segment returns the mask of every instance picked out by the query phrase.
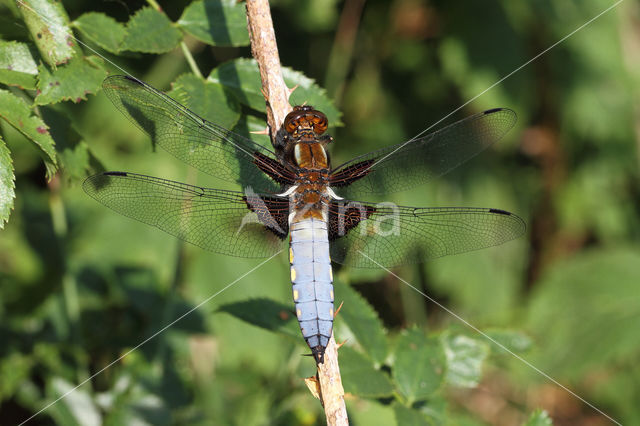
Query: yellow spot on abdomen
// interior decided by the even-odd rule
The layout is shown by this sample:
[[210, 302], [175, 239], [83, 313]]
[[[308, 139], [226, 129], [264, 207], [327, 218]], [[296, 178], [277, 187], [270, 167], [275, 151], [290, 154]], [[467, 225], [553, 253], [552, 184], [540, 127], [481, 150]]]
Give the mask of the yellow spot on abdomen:
[[334, 312], [332, 307], [330, 310], [330, 316], [333, 317], [334, 316]]
[[299, 291], [297, 290], [293, 290], [293, 297], [294, 301], [297, 301], [299, 298]]
[[294, 258], [293, 249], [290, 247], [289, 253], [290, 263], [293, 263]]
[[292, 265], [291, 270], [291, 280], [292, 282], [295, 281], [296, 277], [296, 272], [294, 267]]
[[332, 289], [330, 292], [330, 296], [333, 301], [334, 298], [334, 293]]
[[297, 317], [300, 318], [302, 314], [301, 310], [299, 309], [297, 309], [296, 314], [297, 312]]
[[333, 268], [329, 267], [329, 274], [331, 282], [333, 282], [333, 274], [332, 269]]

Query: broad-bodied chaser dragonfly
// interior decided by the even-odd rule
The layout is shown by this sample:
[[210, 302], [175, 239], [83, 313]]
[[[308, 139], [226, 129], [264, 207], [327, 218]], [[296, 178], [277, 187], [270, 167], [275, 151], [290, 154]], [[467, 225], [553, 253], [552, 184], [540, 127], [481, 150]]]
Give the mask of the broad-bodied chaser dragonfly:
[[154, 226], [185, 241], [217, 253], [250, 258], [268, 257], [280, 251], [288, 234], [291, 282], [296, 313], [302, 333], [317, 362], [322, 363], [333, 325], [333, 290], [331, 261], [358, 267], [392, 267], [410, 262], [417, 247], [427, 259], [475, 250], [500, 244], [518, 237], [524, 233], [525, 223], [517, 216], [501, 209], [460, 207], [438, 208], [401, 207], [388, 203], [353, 202], [354, 197], [388, 193], [413, 187], [445, 173], [481, 152], [505, 134], [516, 123], [515, 113], [508, 109], [493, 109], [469, 117], [423, 137], [363, 155], [336, 167], [331, 166], [326, 146], [334, 140], [325, 133], [329, 122], [325, 115], [309, 106], [297, 106], [286, 117], [273, 151], [202, 118], [165, 94], [130, 76], [110, 76], [102, 84], [107, 95], [122, 113], [150, 136], [155, 143], [193, 167], [216, 177], [241, 184], [244, 192], [213, 189], [127, 172], [105, 172], [89, 177], [82, 186], [89, 195], [117, 212]]

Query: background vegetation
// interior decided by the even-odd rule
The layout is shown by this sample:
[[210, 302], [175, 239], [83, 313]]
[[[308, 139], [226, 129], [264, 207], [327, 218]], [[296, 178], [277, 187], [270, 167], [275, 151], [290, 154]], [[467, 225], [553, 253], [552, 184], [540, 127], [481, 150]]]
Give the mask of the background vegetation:
[[[85, 175], [102, 169], [131, 171], [221, 188], [232, 186], [193, 171], [165, 152], [155, 152], [147, 137], [120, 115], [101, 92], [100, 83], [107, 73], [120, 73], [115, 64], [156, 87], [171, 93], [206, 118], [242, 133], [265, 126], [259, 87], [250, 57], [243, 6], [230, 1], [162, 2], [162, 14], [153, 1], [101, 2], [63, 1], [46, 13], [82, 41], [48, 39], [47, 25], [12, 1], [0, 1], [0, 122], [0, 373], [0, 424], [21, 422], [255, 266], [258, 262], [210, 254], [102, 207], [80, 190]], [[640, 425], [640, 297], [640, 182], [638, 177], [640, 117], [640, 7], [628, 0], [453, 115], [448, 122], [491, 107], [510, 107], [520, 115], [518, 125], [499, 144], [457, 170], [423, 188], [394, 195], [391, 200], [403, 205], [497, 207], [515, 212], [529, 223], [527, 236], [503, 246], [399, 269], [395, 272], [622, 423]], [[332, 114], [335, 165], [373, 149], [406, 140], [438, 120], [603, 10], [609, 2], [568, 0], [458, 2], [415, 0], [271, 1], [282, 63], [292, 69], [287, 79], [300, 85], [295, 102], [309, 100]], [[314, 373], [314, 364], [292, 318], [287, 261], [284, 255], [269, 262], [35, 418], [34, 424], [323, 424], [320, 404], [310, 396], [301, 379]], [[346, 301], [335, 327], [337, 340], [348, 340], [339, 354], [353, 424], [523, 424], [549, 424], [538, 408], [545, 409], [556, 424], [608, 424], [608, 420], [383, 271], [339, 269], [336, 276], [336, 301]], [[40, 10], [47, 2], [33, 0], [28, 7]], [[204, 77], [188, 62], [191, 55]]]

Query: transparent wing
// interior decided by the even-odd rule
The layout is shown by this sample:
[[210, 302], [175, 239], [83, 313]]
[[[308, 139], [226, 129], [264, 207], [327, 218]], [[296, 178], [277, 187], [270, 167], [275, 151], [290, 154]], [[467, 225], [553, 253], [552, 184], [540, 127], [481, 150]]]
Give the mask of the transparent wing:
[[448, 208], [420, 208], [395, 206], [390, 203], [370, 204], [345, 201], [338, 203], [333, 203], [330, 208], [330, 234], [335, 237], [330, 244], [331, 256], [333, 261], [356, 267], [375, 268], [383, 266], [388, 268], [404, 264], [496, 246], [519, 237], [526, 231], [525, 221], [513, 214], [499, 209], [462, 207]]
[[435, 177], [442, 175], [473, 157], [504, 136], [516, 123], [516, 114], [512, 110], [501, 108], [486, 111], [469, 117], [428, 135], [405, 143], [389, 147], [360, 156], [334, 169], [331, 176], [331, 186], [338, 188], [337, 193], [348, 198], [360, 198], [361, 195], [391, 193], [410, 188], [423, 183]]
[[181, 160], [204, 172], [224, 180], [239, 183], [244, 187], [250, 186], [256, 190], [266, 192], [275, 192], [279, 190], [279, 186], [266, 176], [263, 170], [270, 170], [275, 166], [274, 154], [269, 150], [247, 139], [202, 118], [160, 91], [133, 77], [116, 75], [104, 79], [103, 86], [106, 94], [115, 106], [128, 118], [151, 137], [154, 142]]
[[[122, 172], [106, 172], [88, 177], [82, 185], [86, 193], [101, 203], [119, 213], [156, 227], [183, 240], [213, 252], [240, 257], [257, 258], [273, 255], [282, 248], [282, 239], [264, 225], [254, 212], [249, 209], [246, 195], [239, 192], [210, 189], [138, 174]], [[281, 203], [271, 197], [264, 196], [276, 213], [281, 206], [284, 217], [288, 214], [288, 202], [285, 198]], [[253, 205], [259, 205], [259, 194], [253, 194], [254, 200]]]

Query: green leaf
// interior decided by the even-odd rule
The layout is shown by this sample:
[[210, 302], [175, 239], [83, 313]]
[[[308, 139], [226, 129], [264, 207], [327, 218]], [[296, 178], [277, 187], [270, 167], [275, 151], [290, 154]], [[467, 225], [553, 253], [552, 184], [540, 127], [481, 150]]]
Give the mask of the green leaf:
[[73, 425], [102, 425], [102, 417], [98, 408], [85, 388], [75, 388], [72, 384], [59, 377], [53, 377], [47, 386], [47, 392], [52, 400], [57, 399], [65, 395], [58, 403], [51, 407], [51, 415], [56, 419], [58, 424]]
[[272, 331], [281, 333], [298, 338], [301, 337], [299, 326], [295, 317], [291, 311], [291, 307], [265, 298], [258, 298], [245, 301], [227, 304], [220, 307], [218, 311], [228, 313], [244, 321], [256, 326]]
[[434, 421], [424, 414], [417, 410], [409, 408], [401, 404], [396, 401], [393, 405], [395, 415], [396, 423], [403, 426], [428, 426], [437, 424]]
[[177, 24], [194, 37], [207, 44], [218, 46], [244, 46], [249, 44], [245, 6], [235, 0], [202, 0], [191, 3], [184, 11]]
[[137, 11], [127, 24], [126, 29], [126, 35], [120, 50], [125, 50], [149, 53], [164, 53], [173, 50], [180, 42], [182, 38], [181, 32], [175, 28], [165, 14], [149, 7], [145, 7]]
[[67, 62], [79, 53], [79, 49], [77, 49], [69, 23], [69, 18], [61, 2], [52, 0], [24, 0], [17, 3], [20, 11], [32, 37], [42, 57], [46, 63], [53, 67]]
[[537, 336], [538, 346], [545, 348], [534, 362], [552, 376], [560, 374], [569, 379], [578, 379], [597, 370], [606, 375], [616, 365], [632, 364], [636, 362], [640, 345], [640, 334], [637, 326], [640, 322], [640, 299], [637, 294], [640, 281], [640, 250], [631, 247], [601, 249], [586, 251], [548, 267], [536, 286], [529, 310], [529, 328]]
[[32, 114], [31, 110], [24, 100], [5, 90], [0, 90], [0, 116], [26, 137], [36, 144], [45, 156], [44, 160], [47, 171], [47, 178], [51, 179], [57, 168], [55, 145], [46, 125], [40, 118]]
[[[12, 351], [9, 353], [5, 353], [0, 360], [0, 377], [2, 377], [2, 381], [0, 381], [0, 400], [4, 401], [16, 395], [17, 390], [22, 386], [24, 382], [28, 381], [34, 363], [31, 355], [25, 355], [17, 351]], [[2, 146], [2, 142], [0, 139], [0, 149]], [[2, 191], [2, 187], [0, 186], [0, 192]], [[0, 185], [3, 183], [0, 180]]]
[[82, 15], [71, 24], [80, 31], [86, 38], [107, 51], [113, 53], [118, 53], [121, 45], [126, 35], [125, 27], [114, 19], [102, 13], [90, 12]]
[[388, 352], [386, 336], [381, 322], [373, 308], [365, 301], [363, 297], [352, 288], [340, 281], [336, 280], [335, 285], [335, 302], [338, 306], [344, 302], [343, 306], [339, 313], [339, 316], [349, 328], [355, 338], [363, 349], [375, 363], [379, 365], [384, 363]]
[[86, 98], [86, 94], [95, 94], [100, 88], [102, 82], [106, 76], [106, 72], [102, 67], [102, 59], [94, 56], [83, 58], [75, 58], [67, 64], [59, 67], [52, 71], [42, 64], [39, 68], [38, 93], [35, 99], [35, 105], [46, 105], [68, 100], [78, 103]]
[[73, 181], [78, 181], [84, 178], [89, 167], [90, 161], [90, 152], [87, 144], [83, 141], [72, 148], [66, 148], [58, 154], [63, 169]]
[[[504, 329], [492, 329], [490, 330], [485, 330], [485, 333], [510, 351], [518, 353], [524, 352], [530, 349], [532, 345], [532, 339], [521, 331]], [[502, 348], [491, 341], [487, 340], [493, 354], [504, 355], [512, 356]]]
[[[261, 89], [261, 81], [257, 62], [252, 59], [242, 58], [227, 62], [214, 69], [207, 79], [213, 82], [219, 83], [228, 88], [231, 92], [241, 103], [261, 112], [265, 110], [265, 101]], [[292, 69], [283, 67], [283, 75], [286, 85], [291, 88], [298, 85], [290, 98], [290, 104], [299, 105], [306, 102], [327, 115], [330, 125], [335, 126], [341, 125], [340, 118], [340, 113], [335, 107], [324, 90], [317, 85], [315, 81]]]
[[11, 41], [8, 42], [0, 40], [0, 82], [9, 85], [15, 85], [27, 89], [35, 89], [36, 85], [37, 66], [27, 44]]
[[240, 117], [240, 106], [236, 99], [228, 96], [221, 85], [204, 80], [192, 74], [183, 74], [173, 83], [173, 89], [169, 95], [202, 117], [207, 119], [227, 129], [234, 128]]
[[452, 335], [448, 333], [441, 336], [441, 340], [445, 353], [447, 365], [445, 380], [449, 385], [471, 388], [477, 386], [481, 379], [482, 373], [482, 366], [489, 353], [489, 346], [485, 343], [471, 338], [464, 335]]
[[0, 229], [4, 229], [4, 224], [8, 221], [10, 213], [13, 208], [13, 204], [15, 196], [15, 177], [12, 160], [8, 149], [3, 139], [0, 136]]
[[273, 149], [271, 143], [269, 135], [253, 133], [251, 132], [261, 132], [268, 128], [265, 120], [251, 115], [243, 115], [238, 121], [233, 129], [234, 132], [244, 136], [261, 145], [269, 149]]
[[393, 391], [393, 386], [387, 375], [383, 372], [375, 368], [369, 359], [360, 353], [349, 347], [344, 346], [339, 350], [340, 369], [345, 391], [358, 396], [373, 398], [378, 398], [391, 396]]
[[553, 422], [546, 411], [541, 409], [537, 409], [539, 410], [535, 410], [523, 425], [524, 426], [552, 426]]
[[393, 367], [393, 376], [399, 390], [406, 398], [409, 403], [426, 398], [435, 392], [442, 384], [445, 371], [445, 357], [442, 346], [437, 340], [427, 338], [421, 330], [417, 329], [406, 330], [398, 339], [395, 348], [395, 361]]

